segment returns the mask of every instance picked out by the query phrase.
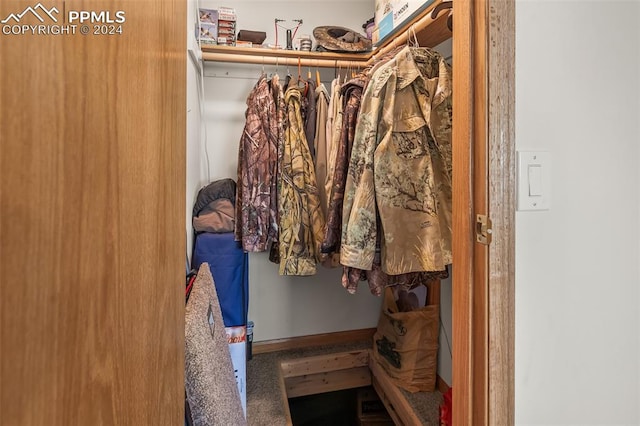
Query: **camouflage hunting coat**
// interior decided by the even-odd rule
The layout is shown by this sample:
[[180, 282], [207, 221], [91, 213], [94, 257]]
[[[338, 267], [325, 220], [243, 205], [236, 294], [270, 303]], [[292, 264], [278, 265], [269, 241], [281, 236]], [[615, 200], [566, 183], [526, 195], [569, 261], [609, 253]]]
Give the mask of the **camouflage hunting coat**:
[[329, 103], [327, 125], [326, 133], [327, 137], [327, 172], [324, 184], [327, 197], [330, 197], [335, 166], [335, 161], [340, 137], [342, 122], [342, 101], [340, 77], [338, 77], [331, 82], [331, 94]]
[[320, 260], [319, 246], [324, 227], [324, 218], [320, 205], [313, 162], [304, 132], [304, 125], [301, 114], [301, 89], [291, 86], [285, 93], [286, 119], [284, 143], [279, 160], [280, 175], [279, 190], [279, 253], [280, 263], [279, 274], [284, 275], [312, 275], [316, 273], [316, 262]]
[[277, 239], [276, 170], [277, 161], [278, 129], [276, 106], [265, 76], [261, 76], [247, 99], [246, 122], [239, 144], [237, 175], [235, 239], [241, 242], [243, 249], [248, 252], [258, 252], [267, 250], [270, 240]]
[[[405, 47], [390, 61], [375, 72], [364, 94], [354, 141], [345, 190], [342, 233], [341, 264], [370, 271], [374, 259], [377, 233], [381, 233], [382, 269], [386, 274], [393, 275], [422, 271], [443, 271], [451, 261], [451, 98], [452, 90], [451, 69], [441, 55], [429, 49]], [[381, 227], [375, 221], [378, 214]]]
[[344, 191], [349, 163], [358, 115], [360, 108], [362, 96], [367, 80], [365, 75], [361, 74], [343, 85], [341, 90], [343, 103], [342, 112], [342, 124], [340, 128], [340, 137], [338, 141], [334, 161], [332, 184], [328, 202], [327, 224], [321, 248], [322, 253], [330, 253], [339, 252], [342, 227], [342, 218]]

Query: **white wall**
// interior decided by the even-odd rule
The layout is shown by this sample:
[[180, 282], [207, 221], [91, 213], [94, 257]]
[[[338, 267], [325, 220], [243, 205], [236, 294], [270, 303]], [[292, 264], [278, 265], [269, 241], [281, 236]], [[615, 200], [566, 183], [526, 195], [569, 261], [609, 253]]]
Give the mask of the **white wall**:
[[636, 1], [518, 1], [516, 7], [516, 141], [518, 150], [547, 150], [553, 159], [551, 210], [544, 212], [517, 212], [516, 219], [516, 423], [520, 425], [640, 424], [639, 312], [640, 206], [639, 152], [640, 138], [640, 3]]
[[[249, 318], [255, 322], [254, 341], [373, 327], [377, 325], [381, 299], [370, 294], [366, 283], [362, 283], [356, 296], [348, 294], [340, 284], [340, 272], [319, 267], [319, 274], [313, 277], [282, 277], [278, 275], [277, 265], [270, 263], [266, 254], [250, 254], [250, 285]], [[246, 98], [262, 70], [262, 66], [256, 66], [207, 63], [205, 70], [205, 86], [207, 138], [212, 180], [228, 177], [236, 178], [238, 143], [243, 129]], [[322, 25], [342, 25], [358, 31], [365, 21], [373, 16], [373, 3], [367, 0], [354, 2], [298, 1], [227, 1], [224, 5], [236, 8], [238, 19], [237, 29], [260, 30], [268, 33], [267, 43], [274, 41], [273, 21], [275, 17], [288, 20], [300, 18], [305, 21], [298, 34], [311, 34], [314, 27]], [[219, 3], [200, 1], [200, 7], [215, 8]], [[323, 71], [323, 81], [329, 81], [333, 76], [333, 71]], [[286, 75], [287, 65], [281, 64], [278, 71], [281, 76]], [[292, 62], [289, 66], [291, 73], [297, 75], [297, 65]], [[267, 72], [273, 72], [276, 67], [268, 65]], [[283, 30], [280, 35], [284, 41], [285, 34]], [[289, 20], [283, 25], [293, 25]]]

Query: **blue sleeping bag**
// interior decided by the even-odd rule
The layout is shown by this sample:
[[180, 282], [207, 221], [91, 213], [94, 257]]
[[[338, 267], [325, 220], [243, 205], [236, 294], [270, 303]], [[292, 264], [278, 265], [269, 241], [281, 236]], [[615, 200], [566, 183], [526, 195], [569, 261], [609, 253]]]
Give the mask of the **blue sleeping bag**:
[[198, 270], [203, 261], [209, 264], [214, 281], [221, 307], [224, 324], [227, 327], [246, 325], [248, 308], [248, 256], [234, 239], [234, 233], [201, 233], [196, 236], [192, 262], [192, 268]]

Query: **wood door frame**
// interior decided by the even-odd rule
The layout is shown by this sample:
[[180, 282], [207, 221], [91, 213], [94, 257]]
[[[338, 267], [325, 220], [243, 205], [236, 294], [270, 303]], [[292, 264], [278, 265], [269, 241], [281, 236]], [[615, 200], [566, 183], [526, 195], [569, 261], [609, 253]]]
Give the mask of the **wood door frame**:
[[[515, 97], [515, 0], [478, 0], [456, 2], [454, 9], [454, 111], [453, 194], [454, 231], [453, 252], [455, 268], [453, 276], [453, 384], [454, 391], [453, 416], [455, 425], [514, 425], [515, 277], [515, 135], [514, 129]], [[493, 241], [487, 246], [476, 242], [476, 214], [488, 215], [493, 222], [492, 233]]]

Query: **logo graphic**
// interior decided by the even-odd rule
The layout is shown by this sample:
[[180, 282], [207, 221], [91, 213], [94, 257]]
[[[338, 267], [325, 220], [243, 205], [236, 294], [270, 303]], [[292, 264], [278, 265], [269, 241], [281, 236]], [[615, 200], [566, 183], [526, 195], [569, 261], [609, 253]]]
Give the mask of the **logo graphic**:
[[123, 25], [126, 21], [126, 12], [122, 10], [67, 10], [63, 5], [62, 14], [56, 6], [48, 8], [39, 2], [33, 6], [29, 6], [20, 13], [11, 13], [0, 21], [0, 29], [2, 36], [47, 35], [63, 36], [79, 34], [83, 36], [107, 36], [123, 34]]
[[45, 15], [49, 17], [54, 22], [58, 22], [57, 18], [52, 14], [54, 13], [57, 15], [60, 11], [55, 7], [53, 7], [49, 10], [40, 3], [39, 3], [33, 7], [29, 6], [22, 13], [16, 14], [12, 13], [0, 22], [2, 24], [8, 24], [12, 19], [15, 23], [19, 23], [22, 18], [29, 13], [36, 17], [40, 22], [44, 23], [45, 19], [41, 16]]
[[401, 358], [401, 354], [395, 350], [396, 346], [396, 343], [392, 342], [385, 336], [383, 336], [382, 339], [377, 339], [376, 342], [377, 348], [379, 355], [383, 357], [389, 364], [398, 369], [400, 369], [402, 365]]

